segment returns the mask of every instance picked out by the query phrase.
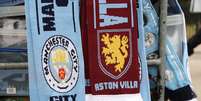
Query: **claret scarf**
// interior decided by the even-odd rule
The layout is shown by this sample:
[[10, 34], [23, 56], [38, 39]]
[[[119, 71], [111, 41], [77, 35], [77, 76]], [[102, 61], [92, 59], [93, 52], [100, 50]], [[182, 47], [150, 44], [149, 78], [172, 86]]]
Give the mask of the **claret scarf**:
[[85, 11], [86, 16], [84, 15], [86, 21], [84, 25], [82, 23], [82, 29], [84, 29], [84, 40], [87, 40], [85, 46], [88, 47], [87, 58], [88, 58], [87, 63], [86, 69], [87, 83], [87, 89], [86, 101], [113, 101], [111, 100], [120, 101], [131, 101], [134, 99], [137, 101], [141, 101], [140, 90], [140, 69], [141, 63], [138, 50], [138, 40], [139, 36], [137, 7], [139, 7], [136, 0], [85, 0], [84, 4], [85, 4]]

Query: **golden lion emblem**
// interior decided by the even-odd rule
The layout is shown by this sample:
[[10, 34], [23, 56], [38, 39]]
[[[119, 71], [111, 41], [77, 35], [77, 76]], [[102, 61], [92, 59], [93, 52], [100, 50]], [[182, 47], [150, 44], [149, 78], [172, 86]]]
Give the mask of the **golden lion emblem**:
[[122, 71], [124, 68], [125, 60], [128, 56], [128, 37], [124, 35], [122, 38], [121, 35], [113, 35], [111, 38], [108, 33], [105, 34], [103, 34], [101, 40], [104, 43], [105, 47], [102, 47], [102, 53], [100, 54], [103, 54], [105, 58], [105, 61], [106, 65], [113, 64], [115, 68], [115, 72], [122, 72]]

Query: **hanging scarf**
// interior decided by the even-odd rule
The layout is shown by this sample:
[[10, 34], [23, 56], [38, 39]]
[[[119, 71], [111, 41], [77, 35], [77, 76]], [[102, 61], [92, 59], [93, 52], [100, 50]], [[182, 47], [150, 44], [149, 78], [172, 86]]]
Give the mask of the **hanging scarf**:
[[25, 0], [26, 9], [26, 13], [28, 33], [28, 48], [29, 70], [29, 85], [30, 97], [31, 101], [84, 101], [85, 97], [84, 80], [84, 68], [81, 38], [80, 24], [79, 19], [79, 0], [34, 0]]
[[90, 88], [90, 94], [87, 94], [86, 99], [88, 101], [109, 101], [113, 100], [118, 101], [123, 101], [121, 100], [129, 101], [133, 99], [137, 99], [141, 100], [140, 94], [140, 68], [138, 50], [138, 25], [136, 5], [137, 5], [136, 0], [87, 0], [86, 5], [87, 19], [86, 17], [87, 25], [88, 61], [88, 65], [89, 71], [88, 69], [89, 77], [88, 77]]

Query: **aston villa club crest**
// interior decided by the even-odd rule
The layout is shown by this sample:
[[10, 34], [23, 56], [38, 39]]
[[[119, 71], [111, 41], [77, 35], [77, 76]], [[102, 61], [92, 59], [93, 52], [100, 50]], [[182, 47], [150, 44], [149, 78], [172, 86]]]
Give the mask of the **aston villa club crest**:
[[131, 37], [131, 33], [130, 31], [125, 29], [126, 30], [112, 30], [100, 31], [98, 34], [98, 59], [99, 65], [102, 71], [108, 76], [114, 79], [118, 79], [124, 75], [128, 70], [131, 64], [132, 58], [132, 52]]
[[79, 71], [78, 57], [76, 49], [72, 42], [67, 38], [63, 36], [53, 36], [46, 41], [42, 51], [42, 64], [44, 76], [49, 86], [54, 90], [58, 92], [67, 92], [69, 91], [75, 86], [78, 79], [78, 69]]

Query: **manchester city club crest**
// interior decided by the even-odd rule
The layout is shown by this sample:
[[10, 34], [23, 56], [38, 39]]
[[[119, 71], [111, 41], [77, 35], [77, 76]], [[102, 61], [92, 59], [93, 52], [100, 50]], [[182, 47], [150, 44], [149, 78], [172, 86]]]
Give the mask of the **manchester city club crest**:
[[132, 49], [131, 38], [131, 34], [130, 30], [129, 30], [123, 29], [125, 30], [109, 30], [99, 31], [98, 34], [98, 60], [100, 68], [106, 75], [114, 79], [118, 79], [122, 77], [128, 70], [129, 69], [132, 62]]
[[67, 92], [69, 91], [75, 86], [78, 79], [78, 69], [79, 71], [78, 57], [76, 49], [72, 41], [67, 38], [63, 36], [61, 36], [57, 35], [59, 36], [54, 36], [49, 38], [45, 43], [42, 52], [42, 61], [43, 73], [49, 87], [58, 92]]

